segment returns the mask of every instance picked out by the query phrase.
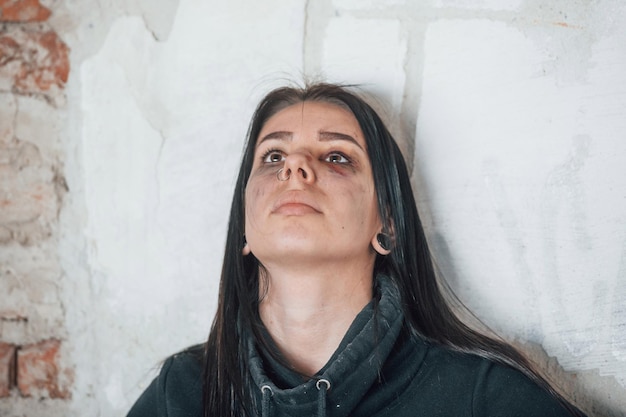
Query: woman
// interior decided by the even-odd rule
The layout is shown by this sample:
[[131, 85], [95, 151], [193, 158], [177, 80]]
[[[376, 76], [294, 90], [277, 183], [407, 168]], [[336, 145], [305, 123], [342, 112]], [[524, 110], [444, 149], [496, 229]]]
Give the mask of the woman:
[[583, 414], [557, 394], [518, 352], [506, 344], [471, 330], [454, 315], [440, 288], [413, 196], [409, 176], [400, 150], [374, 110], [346, 87], [317, 83], [302, 89], [286, 87], [271, 91], [260, 103], [252, 120], [233, 199], [220, 288], [218, 310], [207, 342], [167, 359], [160, 374], [132, 408], [128, 416], [452, 416], [567, 416]]

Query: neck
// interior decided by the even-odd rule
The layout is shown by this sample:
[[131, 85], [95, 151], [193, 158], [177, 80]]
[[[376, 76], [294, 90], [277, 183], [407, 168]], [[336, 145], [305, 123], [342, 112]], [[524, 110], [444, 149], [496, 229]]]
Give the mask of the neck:
[[263, 282], [267, 282], [267, 291], [260, 304], [259, 311], [263, 322], [283, 355], [296, 371], [311, 376], [318, 372], [328, 361], [338, 346], [356, 316], [372, 298], [373, 263], [365, 268], [338, 268], [328, 265], [324, 268], [295, 268], [267, 266], [261, 284], [261, 295], [264, 289]]

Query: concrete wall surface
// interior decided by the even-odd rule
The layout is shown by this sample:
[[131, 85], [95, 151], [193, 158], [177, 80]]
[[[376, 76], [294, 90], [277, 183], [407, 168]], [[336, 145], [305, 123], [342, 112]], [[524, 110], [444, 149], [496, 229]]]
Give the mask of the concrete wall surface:
[[[305, 77], [358, 84], [375, 96], [410, 165], [418, 204], [439, 268], [459, 296], [482, 321], [528, 353], [590, 416], [626, 416], [626, 5], [622, 0], [269, 0], [265, 1], [155, 0], [66, 0], [0, 1], [0, 392], [0, 416], [122, 416], [158, 371], [161, 360], [180, 349], [206, 339], [215, 309], [229, 207], [247, 124], [256, 103], [271, 88]], [[26, 72], [36, 64], [41, 72]]]

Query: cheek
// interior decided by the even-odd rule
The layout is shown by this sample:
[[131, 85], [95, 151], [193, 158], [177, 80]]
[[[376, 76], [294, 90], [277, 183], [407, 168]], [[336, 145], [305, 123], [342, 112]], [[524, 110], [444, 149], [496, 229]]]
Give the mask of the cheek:
[[254, 184], [250, 184], [246, 189], [245, 196], [246, 200], [246, 204], [248, 207], [248, 202], [252, 205], [264, 195], [264, 189], [261, 187], [259, 187]]
[[262, 208], [262, 203], [265, 196], [266, 192], [265, 188], [261, 186], [258, 182], [253, 180], [249, 182], [246, 188], [245, 193], [245, 209], [246, 227], [253, 223], [256, 216]]
[[375, 228], [379, 228], [381, 223], [380, 222], [380, 216], [378, 208], [378, 203], [376, 193], [372, 186], [368, 184], [365, 191], [365, 198], [363, 204], [367, 211], [366, 214], [369, 225]]
[[358, 224], [361, 226], [368, 227], [379, 223], [379, 217], [376, 196], [372, 187], [368, 184], [360, 184], [344, 191], [348, 195], [351, 197], [346, 201], [349, 205], [348, 214], [348, 219], [358, 219]]

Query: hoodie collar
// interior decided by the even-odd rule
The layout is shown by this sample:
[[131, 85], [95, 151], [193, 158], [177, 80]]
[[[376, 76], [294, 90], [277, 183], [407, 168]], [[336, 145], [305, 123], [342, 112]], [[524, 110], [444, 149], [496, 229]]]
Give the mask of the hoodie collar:
[[377, 281], [379, 300], [372, 300], [357, 316], [339, 346], [326, 365], [311, 380], [303, 381], [301, 375], [285, 367], [266, 353], [259, 352], [256, 344], [252, 340], [248, 340], [248, 357], [250, 368], [253, 401], [263, 417], [294, 416], [311, 415], [339, 417], [349, 415], [360, 402], [369, 389], [379, 379], [383, 364], [389, 355], [403, 326], [403, 316], [400, 306], [400, 298], [396, 287], [388, 277], [378, 276]]

